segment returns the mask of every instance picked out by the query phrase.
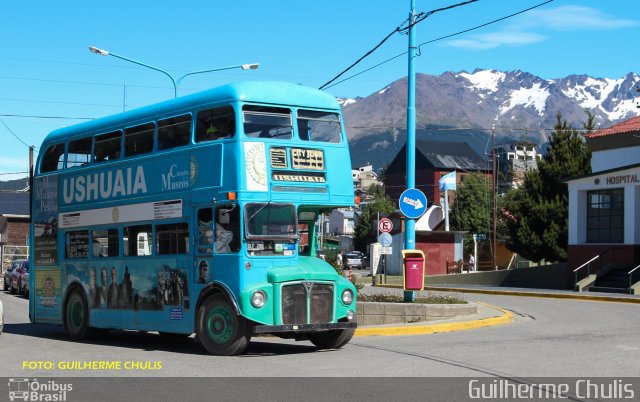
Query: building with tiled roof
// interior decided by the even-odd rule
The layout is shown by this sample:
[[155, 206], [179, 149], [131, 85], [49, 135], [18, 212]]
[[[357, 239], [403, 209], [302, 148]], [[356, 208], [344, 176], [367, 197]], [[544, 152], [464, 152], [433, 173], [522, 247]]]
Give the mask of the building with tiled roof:
[[[579, 286], [588, 289], [604, 289], [609, 292], [617, 290], [627, 292], [634, 287], [640, 293], [640, 269], [635, 271], [639, 276], [628, 275], [640, 262], [640, 116], [585, 135], [586, 143], [592, 152], [592, 174], [567, 180], [569, 195], [569, 221], [568, 264], [572, 275], [577, 268], [577, 277], [582, 280]], [[629, 288], [629, 281], [637, 284]], [[613, 277], [620, 278], [618, 285]], [[583, 265], [593, 259], [590, 264]]]

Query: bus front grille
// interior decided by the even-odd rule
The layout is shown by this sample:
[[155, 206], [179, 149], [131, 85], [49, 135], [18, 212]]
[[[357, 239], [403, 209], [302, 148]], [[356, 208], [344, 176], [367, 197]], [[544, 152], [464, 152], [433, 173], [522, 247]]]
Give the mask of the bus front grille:
[[282, 286], [282, 324], [308, 324], [331, 323], [333, 315], [333, 300], [334, 298], [333, 285], [329, 284], [313, 283], [308, 282]]

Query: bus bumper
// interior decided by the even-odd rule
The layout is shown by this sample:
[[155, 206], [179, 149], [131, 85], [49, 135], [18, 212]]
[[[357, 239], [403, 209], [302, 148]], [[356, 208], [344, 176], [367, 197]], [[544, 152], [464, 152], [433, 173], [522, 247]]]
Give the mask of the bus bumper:
[[314, 332], [319, 332], [332, 330], [353, 329], [357, 328], [357, 324], [354, 320], [353, 322], [343, 322], [323, 324], [299, 324], [277, 325], [258, 325], [254, 327], [253, 332], [254, 334], [277, 333], [284, 333], [291, 332], [295, 333]]

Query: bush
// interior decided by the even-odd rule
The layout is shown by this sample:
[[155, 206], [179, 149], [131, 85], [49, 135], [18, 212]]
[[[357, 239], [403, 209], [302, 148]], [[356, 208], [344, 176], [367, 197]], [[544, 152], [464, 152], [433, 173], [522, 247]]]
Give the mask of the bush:
[[[454, 294], [436, 295], [429, 294], [427, 297], [415, 298], [413, 303], [428, 304], [467, 304], [468, 302], [464, 298], [459, 295]], [[358, 301], [363, 302], [381, 302], [404, 303], [404, 297], [400, 295], [384, 294], [358, 294]]]

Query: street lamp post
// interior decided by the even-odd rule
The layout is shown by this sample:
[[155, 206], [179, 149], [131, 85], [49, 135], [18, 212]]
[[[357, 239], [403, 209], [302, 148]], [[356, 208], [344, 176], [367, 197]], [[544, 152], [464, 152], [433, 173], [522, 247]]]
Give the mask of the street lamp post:
[[177, 97], [177, 92], [180, 82], [186, 77], [192, 75], [211, 72], [233, 69], [239, 68], [243, 70], [254, 70], [259, 67], [259, 63], [254, 63], [230, 66], [219, 68], [197, 71], [191, 72], [183, 75], [176, 81], [171, 74], [157, 67], [146, 64], [108, 51], [94, 46], [89, 46], [89, 50], [93, 53], [103, 56], [112, 56], [141, 66], [146, 67], [165, 74], [172, 82], [174, 90], [174, 98]]

